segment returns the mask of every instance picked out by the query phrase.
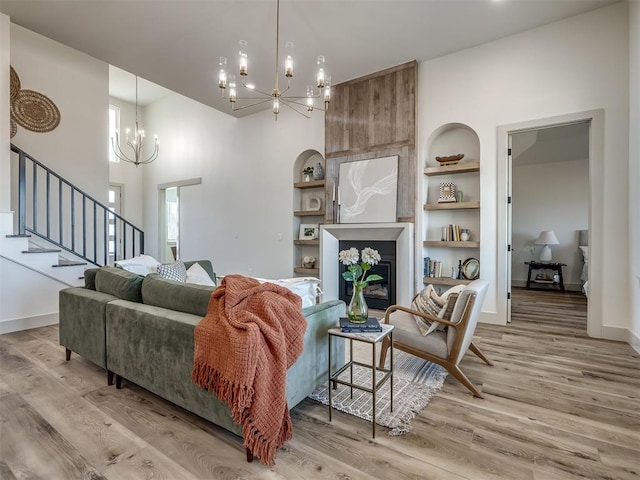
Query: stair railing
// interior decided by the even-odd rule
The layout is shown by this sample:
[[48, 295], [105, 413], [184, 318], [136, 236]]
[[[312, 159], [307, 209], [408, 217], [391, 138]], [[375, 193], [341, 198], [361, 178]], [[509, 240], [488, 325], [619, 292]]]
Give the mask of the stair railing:
[[17, 230], [19, 235], [26, 236], [27, 232], [40, 237], [57, 246], [95, 265], [109, 265], [120, 259], [129, 258], [144, 253], [144, 232], [127, 220], [50, 169], [15, 145], [11, 144], [11, 151], [18, 154], [17, 217]]

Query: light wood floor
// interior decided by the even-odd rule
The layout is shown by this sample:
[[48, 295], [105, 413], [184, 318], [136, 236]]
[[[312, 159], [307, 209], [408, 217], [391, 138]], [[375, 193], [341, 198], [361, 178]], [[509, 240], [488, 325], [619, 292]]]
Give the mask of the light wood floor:
[[0, 479], [171, 479], [469, 479], [551, 480], [570, 479], [640, 479], [640, 358], [627, 344], [591, 339], [586, 336], [586, 301], [581, 294], [514, 291], [513, 322], [507, 327], [480, 325], [477, 331], [477, 344], [496, 364], [491, 368], [469, 353], [461, 365], [472, 381], [481, 387], [486, 399], [476, 399], [450, 376], [426, 409], [414, 420], [411, 434], [390, 438], [381, 427], [373, 441], [369, 423], [335, 411], [333, 423], [328, 423], [326, 408], [308, 399], [292, 410], [295, 437], [278, 452], [276, 467], [268, 468], [256, 461], [246, 464], [240, 439], [128, 383], [120, 391], [106, 385], [106, 373], [75, 355], [67, 362], [57, 340], [57, 326], [0, 336]]

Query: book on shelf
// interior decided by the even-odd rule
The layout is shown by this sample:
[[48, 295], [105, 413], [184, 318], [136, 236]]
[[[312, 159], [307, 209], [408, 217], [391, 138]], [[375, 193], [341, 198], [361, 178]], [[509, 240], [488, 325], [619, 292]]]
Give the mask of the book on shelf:
[[373, 317], [369, 317], [366, 322], [362, 323], [356, 323], [352, 322], [346, 317], [340, 317], [339, 321], [340, 327], [342, 332], [347, 333], [361, 333], [382, 332], [382, 328], [377, 318]]

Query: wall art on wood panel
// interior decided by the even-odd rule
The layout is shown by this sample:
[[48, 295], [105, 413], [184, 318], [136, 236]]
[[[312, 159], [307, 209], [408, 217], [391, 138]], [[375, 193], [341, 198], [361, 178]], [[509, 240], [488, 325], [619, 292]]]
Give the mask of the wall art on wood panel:
[[340, 164], [338, 196], [339, 212], [339, 223], [396, 223], [398, 164], [398, 155], [386, 157], [376, 158]]

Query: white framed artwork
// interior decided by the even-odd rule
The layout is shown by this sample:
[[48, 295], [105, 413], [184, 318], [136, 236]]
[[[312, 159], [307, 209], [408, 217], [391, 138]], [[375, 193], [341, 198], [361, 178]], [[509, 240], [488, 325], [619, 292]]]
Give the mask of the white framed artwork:
[[339, 175], [338, 199], [339, 209], [339, 223], [396, 223], [398, 164], [398, 155], [344, 163], [340, 164]]

